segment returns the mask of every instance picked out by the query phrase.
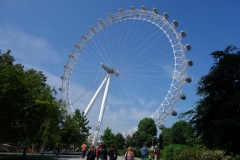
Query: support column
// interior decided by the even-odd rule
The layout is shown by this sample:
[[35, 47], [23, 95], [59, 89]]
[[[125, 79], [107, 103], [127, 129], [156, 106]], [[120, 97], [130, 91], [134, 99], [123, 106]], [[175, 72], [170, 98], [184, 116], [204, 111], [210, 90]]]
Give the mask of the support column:
[[107, 75], [101, 84], [98, 89], [95, 93], [89, 104], [84, 112], [85, 117], [86, 116], [91, 108], [95, 102], [100, 92], [108, 77], [108, 73]]
[[104, 112], [106, 104], [106, 102], [108, 94], [109, 87], [110, 81], [110, 75], [108, 72], [107, 77], [107, 82], [103, 97], [103, 98], [101, 106], [100, 113], [97, 126], [96, 129], [96, 133], [93, 140], [93, 145], [96, 146], [98, 139], [99, 132], [101, 125], [102, 119]]

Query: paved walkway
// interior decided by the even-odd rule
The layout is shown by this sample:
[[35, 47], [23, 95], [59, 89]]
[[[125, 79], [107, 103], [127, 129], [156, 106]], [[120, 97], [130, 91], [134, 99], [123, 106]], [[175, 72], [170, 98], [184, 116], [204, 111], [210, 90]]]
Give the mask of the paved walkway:
[[[54, 154], [44, 154], [43, 159], [44, 160], [44, 158], [55, 158], [58, 160], [85, 160], [81, 158], [81, 155], [61, 155], [60, 153], [59, 158], [56, 158], [56, 155]], [[23, 156], [22, 155], [22, 153], [14, 153], [4, 152], [0, 152], [0, 155], [9, 155], [19, 157]], [[32, 153], [27, 153], [27, 155], [25, 156], [30, 157], [40, 157], [41, 155], [42, 154]]]
[[[59, 158], [56, 158], [56, 157], [55, 154], [44, 154], [43, 159], [44, 160], [44, 158], [55, 158], [58, 160], [86, 160], [86, 158], [82, 159], [81, 155], [61, 155], [60, 153]], [[14, 155], [18, 157], [22, 156], [22, 153], [12, 153], [4, 152], [0, 152], [0, 155]], [[39, 157], [40, 155], [41, 154], [36, 154], [32, 153], [34, 154], [27, 154], [27, 157]], [[122, 156], [118, 156], [117, 160], [124, 160], [126, 159]]]
[[[60, 160], [86, 160], [86, 158], [82, 159], [81, 156], [73, 156], [59, 155], [61, 156], [57, 159]], [[124, 160], [126, 159], [122, 156], [118, 156], [117, 160]]]
[[[83, 159], [80, 157], [66, 157], [62, 156], [61, 158], [61, 156], [57, 159], [60, 160], [87, 160], [85, 159], [87, 158]], [[124, 160], [126, 159], [121, 156], [118, 156], [117, 160]]]

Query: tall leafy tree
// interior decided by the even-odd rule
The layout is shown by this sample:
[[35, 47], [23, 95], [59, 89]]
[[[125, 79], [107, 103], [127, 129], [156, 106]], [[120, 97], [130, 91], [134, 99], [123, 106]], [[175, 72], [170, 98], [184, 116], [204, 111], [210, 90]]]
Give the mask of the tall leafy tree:
[[115, 136], [114, 135], [109, 127], [107, 127], [104, 132], [102, 136], [101, 134], [101, 139], [104, 144], [108, 147], [112, 144], [114, 144], [115, 140]]
[[121, 133], [117, 133], [115, 136], [115, 145], [116, 149], [123, 149], [125, 145], [125, 140], [122, 134]]
[[161, 133], [159, 136], [159, 148], [162, 150], [164, 148], [163, 143], [163, 137]]
[[127, 148], [131, 146], [136, 146], [138, 145], [134, 145], [133, 142], [133, 137], [135, 133], [131, 136], [129, 135], [126, 136], [125, 141], [125, 147]]
[[223, 51], [216, 51], [211, 54], [214, 60], [214, 63], [207, 75], [201, 77], [197, 85], [197, 94], [203, 97], [196, 103], [196, 107], [194, 110], [186, 112], [185, 115], [191, 114], [190, 122], [194, 127], [196, 134], [200, 137], [202, 141], [206, 146], [210, 148], [224, 150], [228, 154], [232, 152], [234, 154], [240, 154], [240, 141], [239, 137], [240, 133], [240, 50], [233, 46], [229, 46]]
[[33, 69], [25, 70], [21, 64], [14, 64], [14, 58], [10, 54], [10, 49], [5, 53], [0, 55], [0, 123], [0, 137], [5, 141], [12, 142], [16, 142], [20, 141], [25, 146], [23, 154], [22, 159], [24, 159], [26, 154], [26, 147], [31, 144], [39, 140], [44, 142], [58, 134], [59, 128], [59, 123], [61, 119], [63, 113], [65, 109], [54, 97], [56, 92], [55, 89], [46, 84], [47, 77], [43, 75], [41, 71], [37, 71]]
[[80, 132], [79, 133], [78, 138], [79, 136], [79, 141], [76, 141], [80, 144], [79, 145], [86, 141], [86, 140], [89, 135], [89, 129], [90, 131], [91, 127], [87, 126], [89, 122], [89, 121], [84, 114], [84, 112], [79, 112], [81, 111], [77, 109], [76, 108], [75, 113], [73, 117], [74, 122], [76, 123]]
[[133, 140], [135, 144], [139, 147], [141, 147], [144, 143], [151, 144], [152, 142], [152, 138], [154, 138], [157, 134], [157, 130], [156, 125], [153, 119], [151, 118], [145, 118], [141, 120], [138, 125], [138, 128], [137, 133], [136, 131], [134, 135], [133, 133]]
[[171, 134], [172, 129], [170, 128], [164, 128], [159, 136], [160, 142], [160, 148], [162, 149], [166, 146], [172, 143]]
[[80, 110], [76, 109], [74, 114], [72, 115], [68, 114], [66, 117], [65, 122], [62, 123], [61, 134], [61, 142], [67, 145], [72, 145], [79, 146], [86, 141], [86, 140], [89, 135], [89, 131], [90, 127], [88, 126], [87, 126], [89, 122], [83, 112], [81, 114]]
[[127, 138], [127, 142], [129, 146], [139, 148], [140, 147], [146, 142], [143, 136], [141, 136], [139, 131], [136, 131], [136, 132], [132, 134], [132, 135], [128, 140]]
[[195, 140], [194, 130], [192, 126], [185, 121], [183, 120], [181, 120], [177, 122], [172, 125], [170, 134], [171, 138], [170, 142], [174, 144], [179, 144], [190, 145], [190, 146], [194, 145], [194, 138]]

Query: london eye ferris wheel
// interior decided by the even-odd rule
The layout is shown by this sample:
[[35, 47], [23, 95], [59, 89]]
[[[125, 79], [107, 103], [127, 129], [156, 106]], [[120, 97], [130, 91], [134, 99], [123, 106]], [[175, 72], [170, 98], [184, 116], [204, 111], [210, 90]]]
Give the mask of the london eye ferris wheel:
[[186, 51], [192, 50], [189, 44], [182, 44], [182, 38], [186, 37], [186, 31], [177, 32], [178, 21], [173, 20], [172, 23], [168, 22], [169, 16], [166, 12], [161, 16], [156, 8], [149, 12], [144, 5], [141, 9], [136, 9], [132, 7], [128, 10], [119, 9], [118, 13], [110, 14], [104, 19], [99, 19], [95, 25], [89, 27], [89, 30], [81, 36], [80, 41], [74, 44], [74, 49], [68, 56], [68, 61], [64, 68], [64, 73], [61, 77], [62, 81], [62, 85], [60, 89], [63, 101], [67, 104], [68, 111], [72, 113], [75, 109], [79, 109], [84, 112], [88, 119], [96, 140], [96, 137], [107, 127], [111, 128], [114, 132], [119, 132], [132, 135], [137, 129], [137, 125], [140, 120], [146, 117], [151, 117], [160, 129], [164, 128], [163, 121], [170, 115], [178, 115], [175, 106], [179, 99], [185, 100], [186, 96], [182, 93], [185, 82], [191, 83], [191, 78], [186, 75], [187, 66], [192, 66], [194, 61], [186, 59]]

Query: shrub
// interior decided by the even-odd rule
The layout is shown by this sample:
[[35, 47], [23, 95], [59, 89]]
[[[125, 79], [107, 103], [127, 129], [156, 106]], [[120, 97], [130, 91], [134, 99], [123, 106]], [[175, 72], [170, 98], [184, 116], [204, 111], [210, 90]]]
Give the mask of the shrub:
[[163, 158], [163, 159], [170, 160], [175, 160], [177, 156], [178, 157], [179, 156], [181, 152], [185, 150], [189, 150], [193, 148], [194, 147], [192, 147], [185, 145], [175, 144], [171, 144], [165, 147], [164, 148], [161, 153], [161, 154]]
[[[229, 160], [240, 160], [240, 155], [236, 155], [235, 157], [230, 156], [226, 156], [226, 159]], [[225, 160], [225, 159], [224, 158], [224, 160]]]
[[134, 153], [134, 157], [142, 157], [141, 153], [141, 149], [132, 149], [133, 153]]
[[218, 154], [212, 151], [205, 150], [201, 150], [197, 151], [198, 150], [188, 149], [190, 150], [185, 150], [180, 153], [178, 157], [176, 157], [176, 160], [203, 160], [201, 159], [208, 160], [222, 160], [224, 156], [222, 154]]
[[125, 154], [127, 150], [125, 149], [123, 150], [118, 150], [118, 156], [124, 156], [124, 154]]

